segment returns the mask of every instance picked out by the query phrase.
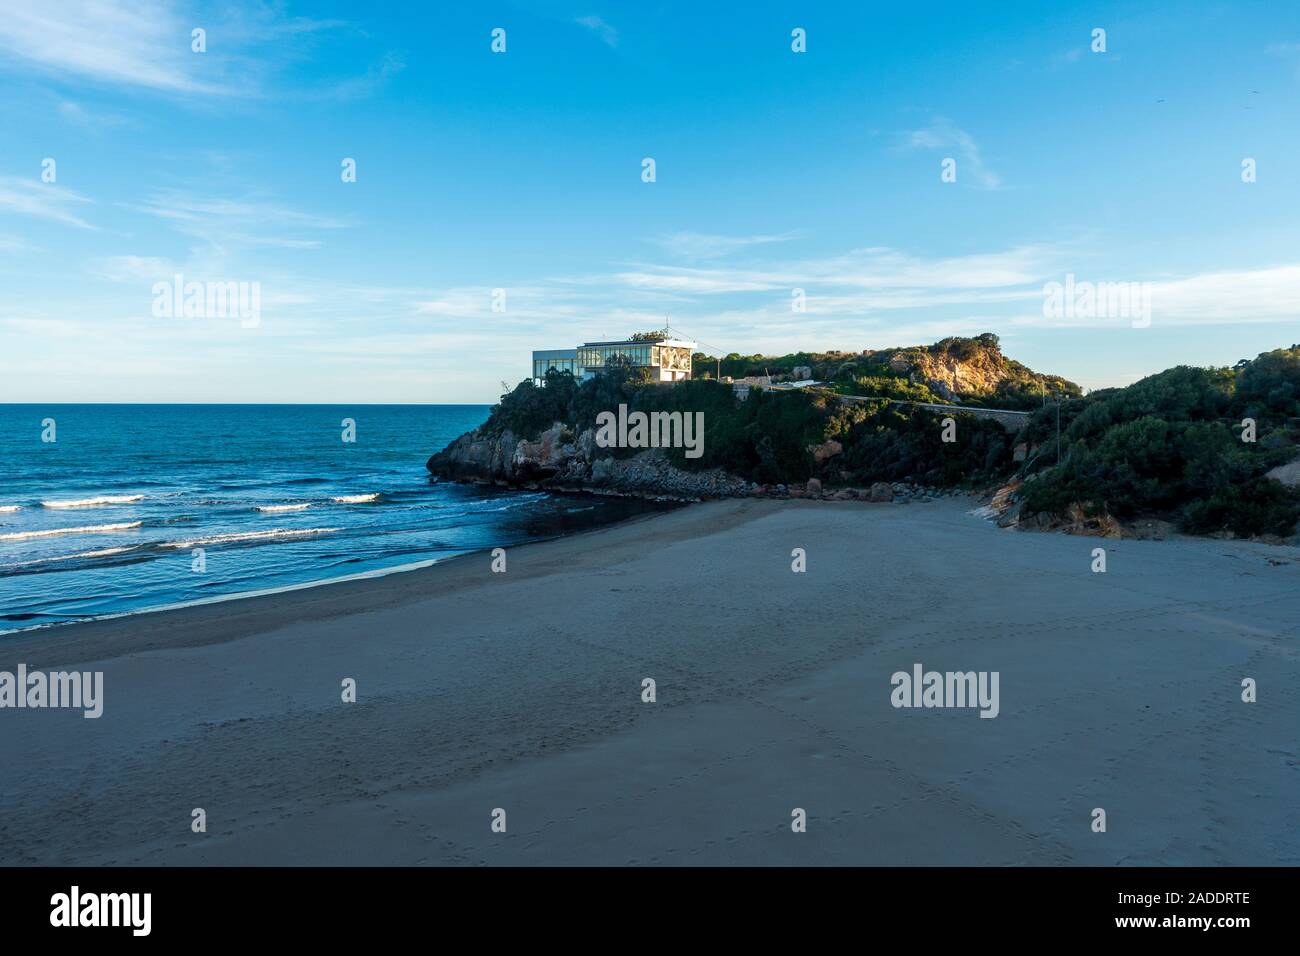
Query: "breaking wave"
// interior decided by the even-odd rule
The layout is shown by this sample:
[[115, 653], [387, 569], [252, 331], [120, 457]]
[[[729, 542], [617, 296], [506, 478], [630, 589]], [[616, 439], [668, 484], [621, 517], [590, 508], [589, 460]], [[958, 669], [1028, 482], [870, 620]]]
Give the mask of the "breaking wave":
[[143, 500], [144, 495], [140, 494], [133, 495], [116, 495], [100, 496], [84, 499], [57, 501], [44, 501], [40, 504], [44, 507], [53, 509], [83, 507], [89, 507], [130, 503]]
[[80, 552], [67, 555], [61, 555], [19, 562], [11, 567], [20, 567], [81, 559], [91, 559], [114, 556], [139, 550], [137, 545], [119, 547]]
[[335, 527], [333, 528], [284, 529], [274, 529], [263, 531], [242, 532], [223, 534], [202, 538], [162, 543], [159, 547], [181, 549], [207, 545], [233, 543], [260, 540], [270, 540], [294, 538], [336, 532], [343, 529]]
[[72, 527], [0, 534], [0, 541], [12, 541], [71, 534], [112, 532], [133, 529], [142, 526], [140, 521], [133, 522]]

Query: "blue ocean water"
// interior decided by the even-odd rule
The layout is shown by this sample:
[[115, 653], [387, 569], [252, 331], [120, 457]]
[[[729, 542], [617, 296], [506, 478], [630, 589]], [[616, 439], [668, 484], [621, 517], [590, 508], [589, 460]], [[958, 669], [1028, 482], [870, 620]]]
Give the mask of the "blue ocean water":
[[[0, 632], [335, 578], [552, 536], [627, 516], [655, 506], [625, 500], [489, 489], [433, 481], [423, 466], [429, 455], [487, 418], [488, 406], [70, 405], [0, 405]], [[355, 421], [355, 441], [343, 441], [343, 419]], [[53, 442], [42, 441], [46, 419], [54, 419]]]

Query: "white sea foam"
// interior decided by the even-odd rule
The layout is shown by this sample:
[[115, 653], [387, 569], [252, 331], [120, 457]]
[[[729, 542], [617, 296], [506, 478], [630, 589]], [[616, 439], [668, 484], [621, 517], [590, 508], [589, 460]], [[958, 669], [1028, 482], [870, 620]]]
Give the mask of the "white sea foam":
[[132, 529], [140, 527], [141, 522], [134, 522], [61, 528], [0, 534], [0, 541], [11, 541], [71, 534], [112, 532]]
[[42, 506], [48, 508], [64, 508], [89, 507], [130, 503], [142, 500], [145, 495], [137, 494], [135, 495], [118, 495], [100, 496], [84, 499], [60, 501], [43, 501]]
[[223, 534], [210, 537], [163, 543], [161, 547], [182, 549], [208, 545], [244, 542], [248, 541], [285, 539], [334, 532], [343, 529], [333, 528], [283, 529], [272, 529], [264, 531], [242, 532]]
[[348, 495], [332, 497], [332, 501], [338, 503], [363, 503], [376, 501], [379, 497], [379, 493], [369, 493], [371, 494]]
[[[443, 562], [453, 555], [441, 557], [391, 567], [379, 568], [338, 577], [315, 580], [271, 588], [239, 592], [187, 601], [146, 607], [125, 611], [92, 616], [85, 620], [111, 620], [190, 607], [210, 605], [249, 598], [299, 591], [342, 582], [372, 579], [427, 568]], [[42, 630], [79, 622], [60, 622], [53, 624], [41, 624], [1, 630], [0, 635]]]
[[257, 507], [256, 511], [267, 513], [292, 512], [305, 510], [310, 507], [310, 503], [296, 503], [292, 504], [261, 506]]
[[0, 507], [0, 513], [10, 513], [14, 512], [19, 511], [21, 506], [15, 505], [5, 505]]
[[38, 564], [78, 559], [106, 557], [128, 552], [135, 550], [135, 546], [120, 547], [80, 552], [72, 554], [49, 557], [19, 562], [10, 567], [23, 567]]

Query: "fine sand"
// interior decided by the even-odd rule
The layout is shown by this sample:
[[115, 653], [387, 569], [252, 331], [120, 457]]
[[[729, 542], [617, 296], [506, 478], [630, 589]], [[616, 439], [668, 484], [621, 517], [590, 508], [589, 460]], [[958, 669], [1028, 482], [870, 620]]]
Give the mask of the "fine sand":
[[[506, 574], [492, 573], [487, 553], [388, 577], [0, 638], [0, 668], [103, 670], [106, 708], [98, 721], [69, 710], [0, 710], [0, 864], [1300, 864], [1300, 658], [1300, 551], [1245, 543], [1182, 539], [1148, 542], [1006, 532], [965, 512], [973, 505], [952, 500], [910, 505], [754, 501], [712, 502], [574, 537], [510, 549]], [[890, 676], [919, 662], [928, 670], [999, 672], [1000, 715], [982, 720], [974, 709], [894, 709]], [[357, 680], [357, 703], [341, 702], [342, 679]], [[191, 833], [192, 809], [206, 810], [207, 833]], [[1107, 549], [1107, 573], [1091, 572], [1095, 547]], [[1259, 702], [1243, 703], [1241, 681], [1255, 679]], [[806, 550], [807, 573], [791, 572], [793, 548]], [[791, 832], [793, 809], [807, 810], [807, 832]], [[642, 703], [642, 679], [656, 681], [657, 703]], [[1107, 832], [1092, 832], [1093, 808], [1105, 808]], [[506, 810], [506, 833], [491, 832], [493, 809]]]

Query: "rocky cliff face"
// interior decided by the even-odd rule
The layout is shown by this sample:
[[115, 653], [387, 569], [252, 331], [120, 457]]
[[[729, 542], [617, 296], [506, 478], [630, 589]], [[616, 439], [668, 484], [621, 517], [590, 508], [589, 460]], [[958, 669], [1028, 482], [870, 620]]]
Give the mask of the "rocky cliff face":
[[897, 354], [890, 359], [891, 368], [907, 374], [913, 384], [926, 384], [937, 394], [950, 401], [961, 395], [990, 395], [1006, 376], [1005, 362], [1000, 354], [990, 351], [981, 351], [968, 359], [960, 359], [950, 353], [935, 355], [924, 352], [916, 354]]
[[981, 348], [960, 356], [952, 351], [931, 352], [924, 349], [907, 349], [892, 353], [887, 359], [890, 369], [897, 374], [906, 375], [911, 383], [927, 385], [934, 393], [949, 401], [957, 400], [961, 395], [984, 396], [993, 394], [1000, 383], [1011, 375], [1007, 360], [996, 348]]
[[592, 491], [642, 497], [684, 500], [751, 494], [751, 484], [717, 470], [690, 473], [672, 465], [661, 449], [648, 449], [631, 458], [615, 459], [596, 444], [593, 431], [587, 430], [578, 435], [558, 422], [533, 441], [518, 438], [509, 430], [495, 436], [476, 432], [467, 433], [429, 459], [426, 466], [433, 475], [451, 480], [569, 491]]

